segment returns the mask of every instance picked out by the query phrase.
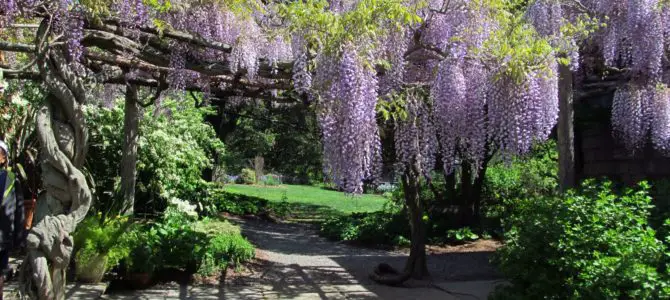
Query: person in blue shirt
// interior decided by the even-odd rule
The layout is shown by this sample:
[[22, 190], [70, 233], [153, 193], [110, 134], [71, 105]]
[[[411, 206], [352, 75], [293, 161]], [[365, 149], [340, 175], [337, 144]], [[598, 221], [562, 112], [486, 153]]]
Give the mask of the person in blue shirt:
[[2, 141], [0, 141], [0, 231], [0, 300], [2, 300], [4, 282], [10, 271], [9, 266], [9, 256], [15, 247], [19, 246], [24, 236], [24, 215], [22, 191], [18, 180], [12, 172], [8, 170], [8, 156], [9, 150], [7, 145]]

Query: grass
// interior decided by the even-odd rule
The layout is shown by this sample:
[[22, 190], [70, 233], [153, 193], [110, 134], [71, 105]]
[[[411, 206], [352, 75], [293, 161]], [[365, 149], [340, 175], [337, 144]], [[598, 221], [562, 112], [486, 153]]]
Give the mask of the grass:
[[355, 196], [347, 195], [341, 192], [334, 191], [312, 186], [296, 185], [265, 186], [255, 185], [246, 185], [232, 184], [225, 187], [227, 192], [265, 199], [273, 203], [281, 203], [285, 193], [291, 219], [298, 221], [318, 221], [323, 219], [328, 216], [335, 214], [348, 214], [356, 212], [369, 212], [380, 211], [387, 200], [383, 197], [378, 195], [359, 195]]

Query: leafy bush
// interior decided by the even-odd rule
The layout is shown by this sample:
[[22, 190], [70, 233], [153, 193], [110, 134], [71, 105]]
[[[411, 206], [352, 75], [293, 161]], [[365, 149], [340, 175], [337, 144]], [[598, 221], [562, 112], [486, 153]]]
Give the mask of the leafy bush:
[[159, 264], [160, 263], [157, 259], [159, 256], [159, 247], [160, 241], [156, 232], [143, 227], [137, 227], [126, 235], [129, 242], [130, 255], [124, 260], [126, 269], [129, 273], [153, 273]]
[[121, 260], [129, 256], [131, 250], [128, 238], [125, 233], [131, 229], [132, 223], [125, 217], [121, 217], [109, 218], [103, 223], [101, 219], [101, 213], [97, 215], [86, 217], [78, 226], [73, 236], [75, 244], [75, 260], [77, 267], [79, 273], [92, 264], [97, 264], [93, 261], [100, 259], [104, 261], [99, 267], [104, 268], [99, 271], [103, 273], [118, 265]]
[[470, 241], [474, 241], [478, 239], [479, 239], [479, 235], [473, 232], [470, 228], [466, 227], [458, 229], [450, 230], [447, 232], [447, 236], [452, 242], [461, 243]]
[[218, 211], [231, 213], [237, 215], [247, 215], [256, 214], [269, 206], [269, 201], [265, 199], [239, 194], [231, 193], [221, 189], [215, 189], [210, 191], [211, 200], [215, 205]]
[[[501, 220], [506, 218], [518, 206], [517, 201], [531, 197], [557, 195], [558, 179], [558, 157], [556, 141], [550, 140], [544, 143], [536, 145], [528, 155], [511, 159], [511, 161], [497, 160], [490, 162], [485, 174], [483, 193], [482, 214], [484, 218], [484, 227], [498, 231], [503, 227]], [[504, 230], [510, 229], [506, 225]]]
[[239, 266], [240, 263], [251, 259], [254, 257], [255, 251], [251, 244], [239, 234], [218, 234], [209, 240], [209, 243], [203, 252], [201, 262], [198, 270], [198, 274], [208, 276], [225, 269], [228, 267], [229, 263]]
[[247, 168], [243, 168], [241, 172], [239, 177], [240, 183], [247, 184], [255, 184], [256, 182], [256, 175], [255, 170]]
[[658, 230], [660, 235], [656, 236], [660, 238], [668, 236], [664, 224], [665, 221], [670, 218], [670, 179], [659, 179], [651, 182], [652, 186], [651, 191], [652, 199], [654, 207], [650, 220], [652, 227]]
[[206, 218], [198, 222], [194, 216], [188, 214], [176, 204], [172, 204], [159, 221], [140, 230], [134, 231], [128, 235], [134, 242], [130, 248], [131, 255], [126, 261], [126, 265], [129, 271], [142, 272], [151, 272], [157, 268], [175, 268], [208, 276], [225, 269], [231, 264], [237, 265], [254, 257], [254, 248], [241, 234], [239, 228], [225, 221]]
[[281, 178], [279, 175], [272, 174], [269, 174], [261, 176], [261, 182], [265, 185], [274, 186], [279, 185], [282, 183]]
[[496, 297], [506, 299], [658, 299], [670, 297], [667, 274], [661, 272], [665, 248], [661, 241], [655, 238], [655, 232], [648, 225], [647, 220], [651, 206], [647, 183], [641, 183], [637, 190], [627, 189], [619, 194], [613, 193], [611, 183], [596, 184], [592, 181], [586, 181], [580, 193], [572, 191], [563, 196], [546, 196], [519, 200], [509, 219], [510, 230], [507, 234], [507, 243], [496, 254], [495, 261], [512, 284], [497, 291]]
[[[201, 177], [204, 169], [212, 167], [213, 153], [223, 153], [223, 145], [210, 125], [203, 119], [214, 111], [209, 108], [196, 108], [191, 104], [187, 104], [167, 99], [161, 104], [162, 110], [146, 110], [140, 124], [140, 132], [137, 167], [136, 212], [154, 213], [163, 211], [167, 206], [167, 201], [174, 197], [190, 201], [194, 200], [202, 181]], [[120, 205], [118, 164], [121, 160], [123, 141], [123, 101], [118, 101], [112, 109], [93, 106], [86, 106], [87, 122], [90, 126], [90, 144], [87, 160], [87, 168], [91, 173], [95, 183], [96, 211], [111, 212], [118, 211]]]
[[394, 205], [390, 202], [385, 207], [383, 211], [367, 213], [354, 213], [350, 215], [336, 216], [326, 219], [321, 225], [321, 235], [334, 240], [343, 240], [368, 245], [395, 245], [402, 246], [408, 244], [409, 240], [409, 230], [407, 217], [398, 206]]

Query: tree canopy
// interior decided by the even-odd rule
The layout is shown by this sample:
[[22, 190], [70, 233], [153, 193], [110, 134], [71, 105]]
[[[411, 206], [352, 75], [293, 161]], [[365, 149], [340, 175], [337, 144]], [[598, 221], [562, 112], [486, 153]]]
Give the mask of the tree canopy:
[[[616, 91], [613, 112], [614, 130], [632, 151], [641, 145], [649, 131], [654, 145], [662, 150], [667, 148], [667, 93], [663, 79], [667, 10], [661, 1], [541, 0], [531, 2], [511, 0], [455, 1], [331, 1], [319, 0], [280, 2], [245, 0], [231, 1], [49, 0], [12, 0], [0, 5], [2, 34], [8, 39], [0, 44], [7, 57], [2, 66], [5, 78], [40, 79], [36, 63], [47, 49], [65, 49], [65, 61], [75, 66], [82, 83], [131, 84], [154, 88], [156, 95], [148, 100], [160, 99], [159, 92], [167, 89], [201, 91], [217, 102], [232, 96], [258, 97], [290, 102], [300, 98], [316, 105], [323, 138], [325, 168], [333, 180], [349, 192], [361, 192], [363, 180], [374, 178], [378, 170], [380, 146], [376, 116], [409, 87], [429, 88], [429, 96], [420, 101], [405, 99], [394, 106], [404, 111], [416, 111], [407, 104], [424, 106], [433, 132], [419, 146], [427, 158], [440, 151], [447, 171], [460, 161], [469, 161], [476, 168], [493, 149], [511, 154], [527, 152], [534, 142], [545, 139], [556, 122], [558, 109], [558, 64], [569, 64], [573, 71], [611, 70], [633, 79]], [[602, 57], [602, 64], [586, 62], [580, 55]], [[46, 24], [41, 36], [36, 36], [38, 22]]]

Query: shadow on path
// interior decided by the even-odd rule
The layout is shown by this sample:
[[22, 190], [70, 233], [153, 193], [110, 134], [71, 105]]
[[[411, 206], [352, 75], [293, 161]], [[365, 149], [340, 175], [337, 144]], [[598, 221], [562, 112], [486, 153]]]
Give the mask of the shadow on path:
[[388, 251], [355, 247], [319, 237], [314, 229], [308, 225], [275, 223], [254, 219], [234, 219], [241, 227], [243, 235], [256, 245], [258, 257], [249, 267], [249, 272], [225, 278], [216, 286], [190, 286], [172, 283], [124, 295], [105, 295], [106, 299], [308, 299], [485, 299], [501, 278], [488, 262], [491, 252], [465, 252], [428, 255], [428, 267], [432, 277], [432, 283], [460, 294], [450, 294], [429, 286], [428, 282], [408, 282], [411, 288], [381, 286], [369, 279], [368, 275], [378, 263], [385, 262], [400, 268], [404, 265], [407, 255], [398, 251]]

